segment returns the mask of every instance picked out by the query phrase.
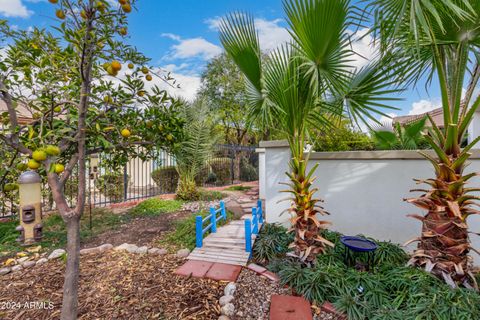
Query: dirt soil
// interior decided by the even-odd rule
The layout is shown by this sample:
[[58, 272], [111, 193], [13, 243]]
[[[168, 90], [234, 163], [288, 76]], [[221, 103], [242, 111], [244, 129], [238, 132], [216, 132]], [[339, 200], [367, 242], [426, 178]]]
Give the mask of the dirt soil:
[[[190, 278], [175, 275], [173, 271], [185, 261], [172, 255], [159, 256], [132, 254], [122, 252], [108, 251], [110, 252], [85, 255], [81, 257], [79, 300], [79, 319], [216, 319], [220, 316], [218, 300], [222, 295], [225, 283], [206, 279]], [[30, 271], [9, 274], [0, 278], [0, 319], [30, 319], [34, 320], [59, 318], [62, 298], [63, 273], [65, 265], [61, 258], [55, 261], [50, 261], [40, 267], [35, 267]], [[37, 302], [37, 307], [26, 308], [25, 303]], [[46, 302], [43, 309], [40, 302]], [[49, 310], [49, 302], [54, 303]]]
[[88, 248], [98, 246], [107, 243], [117, 246], [127, 242], [139, 246], [148, 245], [155, 239], [162, 237], [165, 233], [174, 229], [174, 222], [187, 217], [192, 213], [189, 211], [179, 211], [173, 213], [163, 214], [153, 217], [145, 217], [137, 218], [128, 222], [113, 230], [109, 230], [95, 237], [88, 239], [83, 243], [81, 245], [82, 248]]

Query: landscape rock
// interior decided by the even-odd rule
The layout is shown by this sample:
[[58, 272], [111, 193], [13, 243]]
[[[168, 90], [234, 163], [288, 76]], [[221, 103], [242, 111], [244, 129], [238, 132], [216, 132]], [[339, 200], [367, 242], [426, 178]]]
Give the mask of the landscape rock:
[[146, 254], [148, 251], [148, 247], [146, 246], [141, 246], [143, 247], [138, 247], [136, 251], [135, 252], [135, 253], [142, 254]]
[[107, 251], [112, 249], [115, 247], [111, 244], [107, 243], [105, 244], [103, 244], [97, 247], [101, 253], [102, 252]]
[[49, 260], [46, 258], [43, 258], [39, 259], [36, 263], [36, 265], [40, 265], [45, 263]]
[[21, 264], [29, 259], [29, 258], [27, 255], [26, 257], [22, 257], [17, 259], [16, 258], [17, 264]]
[[5, 275], [11, 272], [12, 271], [11, 268], [7, 267], [3, 267], [5, 268], [0, 268], [0, 276]]
[[49, 260], [54, 259], [60, 258], [60, 257], [66, 253], [67, 252], [63, 249], [57, 249], [53, 251], [48, 257]]
[[22, 265], [23, 268], [26, 269], [32, 267], [36, 265], [36, 262], [34, 261], [25, 261]]
[[168, 253], [169, 252], [165, 249], [161, 248], [152, 248], [148, 250], [148, 253], [154, 255], [164, 255]]
[[231, 283], [228, 283], [224, 290], [225, 297], [226, 296], [233, 296], [235, 292], [236, 288], [236, 284], [233, 282], [229, 282]]
[[123, 243], [123, 244], [114, 248], [114, 250], [118, 251], [122, 251], [122, 250], [126, 251], [130, 253], [136, 253], [138, 249], [138, 247], [137, 246], [133, 244]]
[[233, 304], [231, 303], [229, 303], [221, 307], [221, 312], [222, 314], [227, 316], [230, 317], [234, 316], [235, 312], [235, 308]]
[[176, 254], [177, 256], [178, 257], [185, 258], [190, 254], [190, 250], [188, 249], [181, 249], [179, 250], [178, 250]]
[[81, 249], [80, 251], [80, 255], [88, 254], [92, 253], [96, 253], [100, 251], [99, 250], [98, 247], [92, 247], [94, 248], [89, 248]]
[[232, 302], [234, 299], [234, 297], [230, 295], [226, 295], [228, 296], [222, 296], [219, 300], [220, 307], [221, 306], [223, 306], [227, 304]]
[[12, 267], [11, 270], [13, 272], [21, 271], [23, 269], [22, 265], [16, 265]]

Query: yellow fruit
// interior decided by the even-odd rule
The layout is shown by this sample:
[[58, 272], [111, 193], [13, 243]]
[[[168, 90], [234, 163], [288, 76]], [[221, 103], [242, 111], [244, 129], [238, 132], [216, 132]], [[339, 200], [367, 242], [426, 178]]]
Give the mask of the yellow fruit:
[[117, 72], [111, 65], [107, 67], [107, 73], [112, 76], [116, 76], [118, 74], [118, 70]]
[[172, 141], [173, 140], [173, 136], [170, 134], [169, 133], [166, 137], [167, 140]]
[[35, 160], [33, 159], [29, 159], [28, 163], [27, 164], [28, 168], [32, 169], [30, 170], [35, 170], [39, 168], [40, 167], [40, 163], [39, 163]]
[[54, 112], [57, 112], [58, 113], [62, 111], [61, 107], [59, 106], [58, 106], [54, 108]]
[[125, 4], [121, 6], [124, 12], [126, 13], [130, 13], [131, 11], [131, 5], [128, 3]]
[[62, 20], [65, 19], [66, 15], [65, 15], [64, 11], [59, 9], [59, 10], [56, 11], [56, 17]]
[[104, 3], [100, 1], [97, 1], [96, 6], [99, 11], [103, 13], [104, 11], [105, 13], [106, 8]]
[[50, 3], [55, 4], [59, 1], [57, 0], [48, 0]]
[[152, 79], [152, 77], [149, 73], [147, 76], [146, 74], [146, 79], [147, 81], [151, 81]]
[[64, 165], [60, 164], [56, 164], [55, 163], [54, 168], [55, 173], [60, 174], [65, 170], [65, 169]]
[[32, 153], [32, 158], [36, 161], [40, 162], [46, 160], [47, 158], [47, 153], [45, 151], [41, 150], [37, 150]]
[[119, 34], [123, 36], [127, 35], [127, 28], [125, 27], [123, 27], [119, 29]]
[[118, 2], [122, 5], [124, 5], [128, 3], [128, 0], [119, 0]]
[[146, 67], [142, 67], [142, 73], [147, 74], [149, 73], [149, 69]]
[[80, 14], [80, 15], [84, 20], [88, 20], [86, 19], [88, 18], [86, 13], [83, 9]]
[[145, 95], [145, 91], [139, 91], [138, 94], [141, 98], [142, 97]]
[[125, 128], [126, 129], [122, 129], [121, 134], [124, 138], [126, 138], [130, 137], [131, 133], [130, 130]]
[[116, 71], [120, 71], [122, 67], [121, 63], [118, 61], [114, 60], [113, 62], [112, 60], [111, 67]]
[[112, 65], [110, 63], [106, 62], [102, 65], [105, 71], [107, 71], [109, 66]]
[[129, 69], [133, 69], [134, 68], [134, 64], [133, 63], [129, 63], [128, 66]]
[[53, 156], [57, 156], [59, 155], [61, 151], [59, 147], [52, 145], [48, 145], [45, 150], [48, 155]]

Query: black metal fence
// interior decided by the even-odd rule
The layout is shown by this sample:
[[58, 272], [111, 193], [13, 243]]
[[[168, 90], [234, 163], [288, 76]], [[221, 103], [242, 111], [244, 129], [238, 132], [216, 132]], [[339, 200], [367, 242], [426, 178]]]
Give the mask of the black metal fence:
[[[87, 204], [96, 207], [105, 206], [115, 203], [147, 198], [162, 194], [175, 193], [178, 181], [178, 174], [175, 167], [176, 162], [174, 157], [161, 150], [153, 160], [145, 161], [139, 158], [133, 158], [121, 169], [117, 171], [106, 170], [102, 165], [102, 156], [90, 158], [87, 162], [88, 177], [87, 182]], [[197, 178], [197, 185], [204, 187], [225, 186], [240, 182], [258, 180], [258, 155], [255, 151], [255, 147], [232, 145], [216, 145], [212, 154], [206, 162]], [[74, 173], [65, 186], [65, 194], [70, 205], [74, 207], [78, 186], [78, 177]], [[47, 185], [43, 189], [43, 211], [55, 210], [55, 206]], [[15, 214], [16, 208], [10, 205], [4, 208], [0, 207], [0, 218]]]

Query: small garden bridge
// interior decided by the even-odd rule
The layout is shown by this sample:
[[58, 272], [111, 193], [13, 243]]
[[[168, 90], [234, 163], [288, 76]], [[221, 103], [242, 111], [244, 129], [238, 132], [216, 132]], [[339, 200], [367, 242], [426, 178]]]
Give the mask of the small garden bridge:
[[[196, 223], [196, 246], [187, 259], [246, 266], [251, 254], [253, 245], [256, 237], [263, 223], [263, 209], [261, 200], [254, 201], [258, 196], [258, 191], [253, 190], [249, 193], [250, 198], [236, 200], [241, 203], [244, 214], [240, 220], [234, 220], [223, 226], [217, 228], [217, 223], [226, 217], [225, 203], [222, 201], [219, 208], [210, 208], [210, 213], [207, 217], [197, 216]], [[204, 238], [207, 233], [209, 234]]]

